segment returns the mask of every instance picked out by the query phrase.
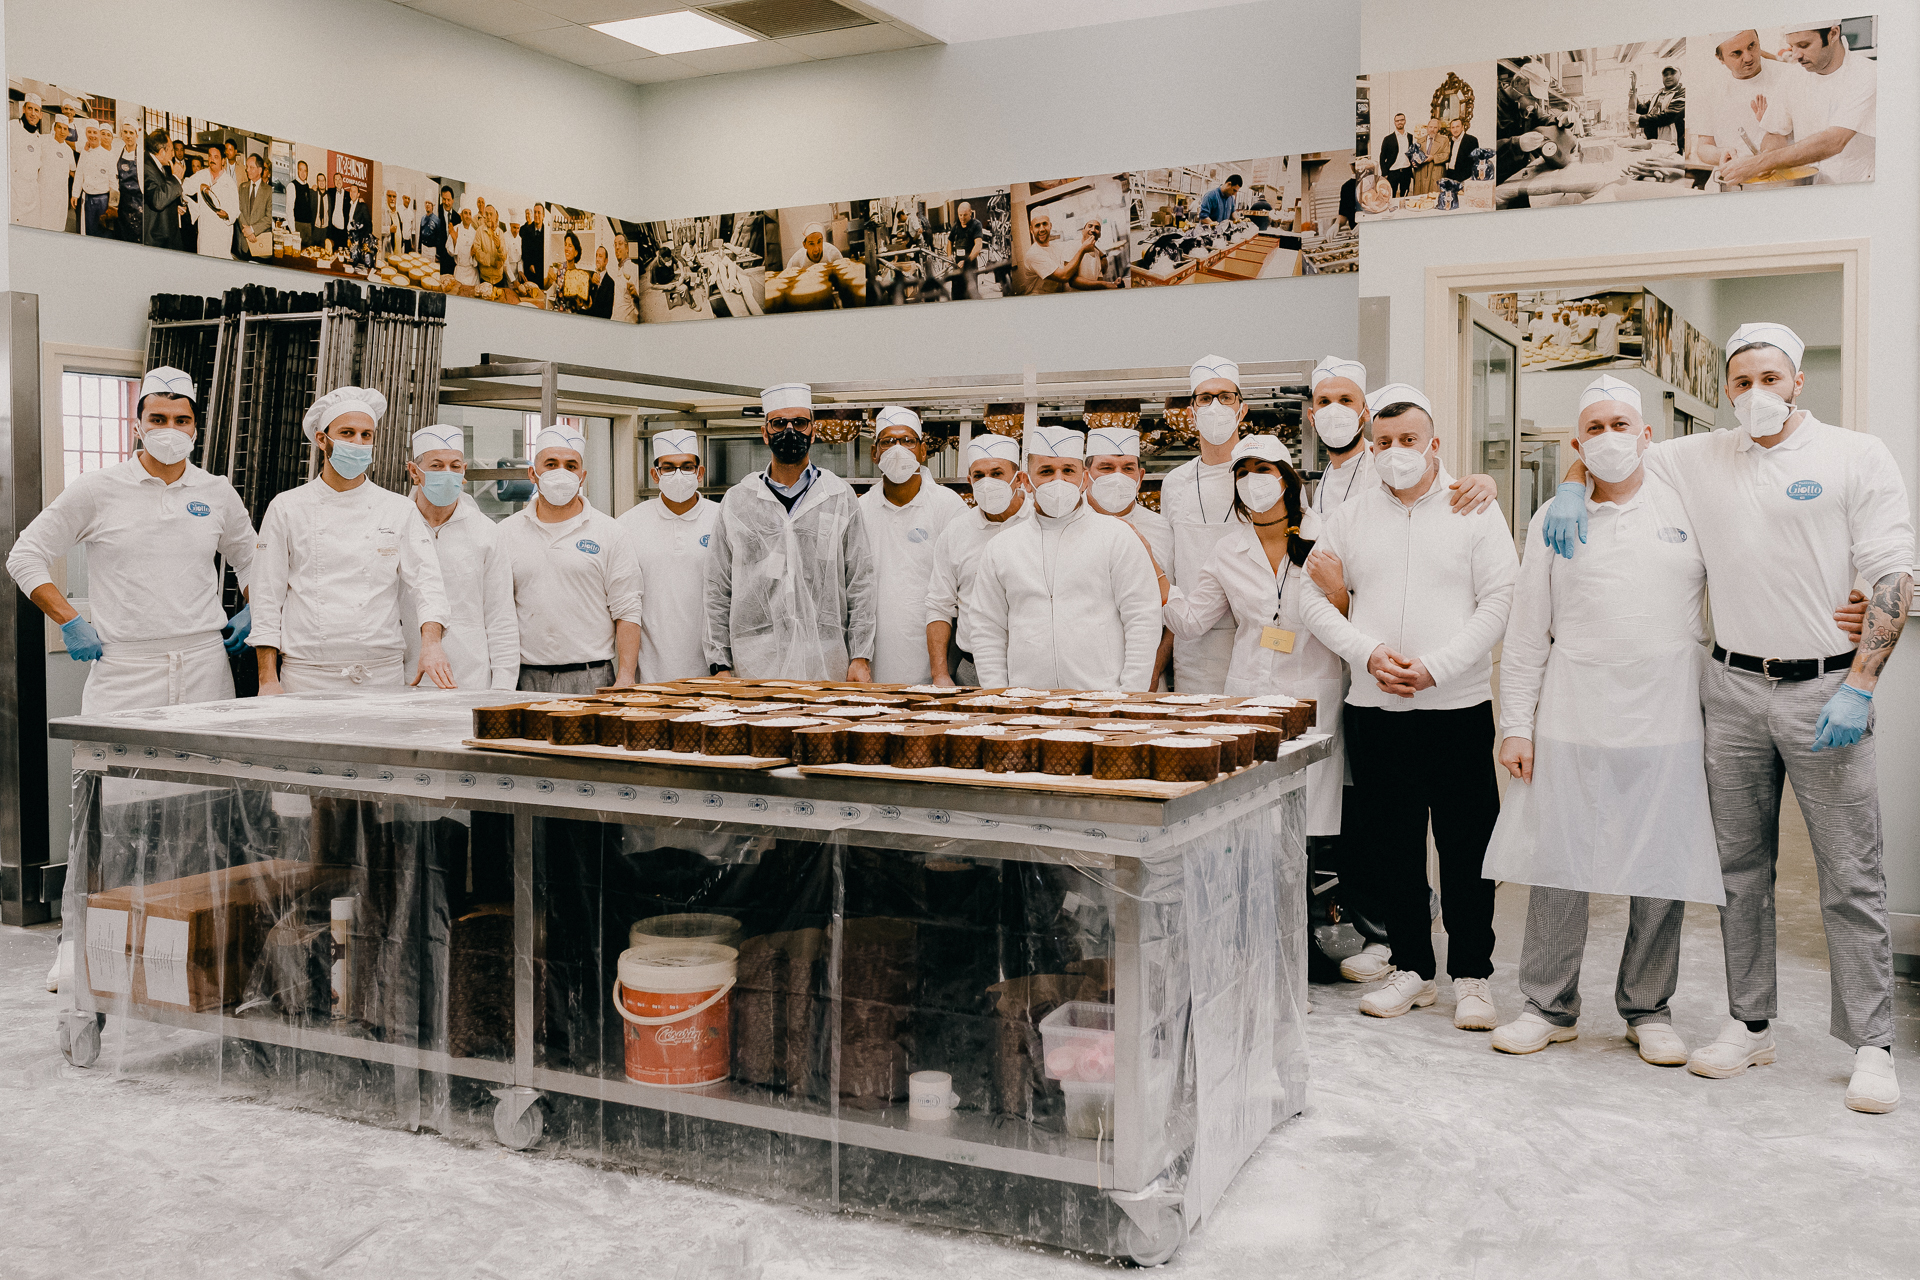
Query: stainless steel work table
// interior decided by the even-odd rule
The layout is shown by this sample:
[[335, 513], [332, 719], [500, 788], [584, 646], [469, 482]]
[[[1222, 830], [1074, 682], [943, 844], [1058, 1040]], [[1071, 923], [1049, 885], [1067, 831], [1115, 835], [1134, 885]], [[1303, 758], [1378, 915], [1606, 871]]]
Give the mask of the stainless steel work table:
[[[499, 1141], [678, 1174], [808, 1203], [990, 1231], [1149, 1262], [1169, 1257], [1276, 1123], [1301, 1110], [1305, 1081], [1304, 768], [1329, 754], [1319, 733], [1201, 792], [1165, 801], [512, 754], [464, 747], [472, 710], [509, 694], [413, 691], [247, 700], [55, 720], [52, 735], [74, 741], [75, 822], [64, 912], [82, 964], [60, 1032], [74, 1062], [92, 1063], [107, 1025], [108, 1064], [131, 1069], [106, 1014], [203, 1033], [216, 1052], [140, 1058], [141, 1068], [248, 1073], [291, 1101], [379, 1123], [460, 1132], [489, 1121]], [[606, 991], [631, 920], [664, 910], [717, 911], [744, 922], [729, 1080], [686, 1090], [636, 1083], [621, 1067], [622, 1024]], [[1113, 1104], [1090, 1137], [1069, 1133], [1034, 1024], [1064, 997], [1112, 1004]], [[143, 950], [134, 933], [191, 885], [265, 862], [300, 873], [293, 889], [196, 889], [192, 954]], [[301, 973], [329, 954], [312, 921], [316, 894], [354, 897], [353, 1006], [329, 1010]], [[928, 1066], [951, 1070], [961, 1106], [947, 1119], [910, 1119], [896, 1077]], [[89, 900], [133, 907], [89, 934]], [[491, 927], [504, 939], [494, 969], [471, 932]], [[749, 979], [750, 954], [797, 978]], [[217, 993], [190, 997], [181, 966]], [[792, 959], [818, 945], [812, 969]]]

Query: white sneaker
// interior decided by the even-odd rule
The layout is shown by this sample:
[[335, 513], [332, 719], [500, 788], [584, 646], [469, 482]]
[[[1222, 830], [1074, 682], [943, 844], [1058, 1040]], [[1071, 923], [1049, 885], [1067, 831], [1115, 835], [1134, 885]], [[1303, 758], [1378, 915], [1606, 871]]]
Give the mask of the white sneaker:
[[1420, 978], [1416, 973], [1406, 970], [1395, 970], [1383, 985], [1363, 997], [1359, 1003], [1362, 1014], [1384, 1018], [1401, 1016], [1413, 1008], [1433, 1005], [1437, 997], [1435, 980]]
[[1456, 978], [1453, 982], [1456, 999], [1454, 1022], [1456, 1029], [1492, 1031], [1498, 1024], [1498, 1014], [1491, 997], [1488, 979], [1476, 978]]
[[1627, 1027], [1626, 1040], [1638, 1046], [1639, 1056], [1647, 1063], [1660, 1066], [1678, 1066], [1688, 1063], [1689, 1052], [1682, 1038], [1674, 1031], [1669, 1023], [1653, 1021]]
[[1389, 947], [1382, 943], [1372, 942], [1366, 944], [1361, 951], [1343, 960], [1340, 965], [1340, 976], [1349, 982], [1362, 983], [1379, 981], [1394, 971]]
[[72, 941], [62, 938], [57, 944], [55, 959], [47, 974], [46, 983], [48, 992], [58, 993], [63, 980], [70, 983], [74, 975], [74, 951]]
[[1573, 1026], [1556, 1026], [1530, 1009], [1522, 1012], [1514, 1021], [1494, 1029], [1491, 1039], [1492, 1048], [1500, 1052], [1519, 1055], [1539, 1052], [1552, 1043], [1571, 1041], [1577, 1038], [1577, 1029]]
[[1741, 1075], [1749, 1066], [1772, 1064], [1777, 1058], [1771, 1026], [1758, 1033], [1750, 1032], [1741, 1020], [1729, 1019], [1727, 1025], [1714, 1041], [1691, 1055], [1687, 1061], [1687, 1069], [1694, 1074], [1708, 1078], [1723, 1079]]
[[1877, 1114], [1891, 1112], [1897, 1107], [1900, 1096], [1893, 1060], [1888, 1049], [1868, 1046], [1857, 1049], [1854, 1069], [1845, 1097], [1845, 1105], [1854, 1111]]

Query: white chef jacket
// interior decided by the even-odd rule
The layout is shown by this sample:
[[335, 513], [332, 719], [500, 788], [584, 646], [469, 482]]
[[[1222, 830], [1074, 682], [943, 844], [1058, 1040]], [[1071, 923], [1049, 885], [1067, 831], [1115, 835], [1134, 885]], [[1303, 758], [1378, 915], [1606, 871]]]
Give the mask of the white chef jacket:
[[474, 259], [473, 252], [478, 232], [477, 225], [463, 219], [462, 224], [449, 229], [449, 249], [455, 260], [454, 279], [459, 283], [470, 287], [479, 285], [480, 279]]
[[[1225, 616], [1235, 624], [1235, 646], [1225, 692], [1239, 697], [1277, 694], [1317, 700], [1319, 729], [1333, 734], [1333, 755], [1308, 767], [1308, 835], [1332, 835], [1340, 832], [1341, 790], [1345, 765], [1339, 704], [1346, 690], [1342, 660], [1313, 635], [1302, 616], [1306, 571], [1283, 558], [1284, 581], [1272, 568], [1256, 531], [1239, 522], [1222, 540], [1188, 587], [1173, 588], [1162, 614], [1177, 636], [1205, 634]], [[1262, 646], [1263, 630], [1270, 625], [1292, 633], [1291, 653]]]
[[1379, 482], [1375, 469], [1373, 449], [1363, 441], [1359, 451], [1347, 459], [1345, 465], [1325, 470], [1316, 484], [1310, 507], [1320, 516], [1326, 517], [1355, 495], [1364, 493], [1378, 486]]
[[114, 152], [108, 147], [92, 147], [83, 151], [78, 160], [77, 171], [80, 190], [87, 195], [94, 196], [110, 194], [114, 184]]
[[720, 509], [719, 504], [701, 495], [684, 515], [672, 512], [661, 498], [647, 500], [617, 518], [637, 558], [642, 606], [642, 630], [638, 674], [641, 681], [656, 682], [707, 676], [709, 666], [704, 652], [705, 586]]
[[1839, 127], [1854, 131], [1854, 135], [1839, 153], [1820, 162], [1816, 184], [1865, 182], [1873, 180], [1877, 123], [1877, 68], [1874, 60], [1851, 50], [1845, 52], [1840, 66], [1824, 76], [1801, 68], [1788, 69], [1785, 79], [1790, 88], [1777, 104], [1770, 99], [1765, 130], [1805, 142], [1828, 128]]
[[[1219, 539], [1231, 530], [1234, 483], [1231, 463], [1216, 466], [1202, 463], [1196, 456], [1166, 474], [1161, 485], [1161, 513], [1169, 522], [1174, 532], [1174, 556], [1161, 566], [1176, 585], [1203, 568]], [[1232, 621], [1226, 618], [1210, 633], [1190, 641], [1176, 637], [1173, 653], [1174, 685], [1181, 693], [1218, 693], [1223, 691], [1233, 648]]]
[[976, 670], [984, 687], [1023, 686], [1050, 689], [1147, 690], [1162, 627], [1158, 585], [1149, 557], [1138, 536], [1120, 520], [1094, 512], [1084, 502], [1057, 520], [1040, 513], [989, 544], [967, 601]]
[[23, 119], [14, 119], [8, 123], [8, 140], [10, 175], [10, 217], [12, 222], [27, 225], [38, 225], [41, 218], [40, 202], [43, 161], [51, 147], [56, 146], [50, 136], [28, 128]]
[[[233, 229], [237, 224], [239, 209], [238, 187], [230, 169], [224, 169], [217, 180], [213, 179], [209, 170], [203, 169], [196, 174], [190, 174], [183, 184], [187, 212], [197, 227], [197, 251], [200, 255], [221, 258], [231, 258]], [[223, 219], [197, 193], [208, 190], [227, 216]]]
[[644, 627], [640, 571], [627, 536], [617, 521], [584, 501], [582, 513], [563, 521], [548, 524], [537, 519], [537, 500], [501, 522], [498, 527], [511, 558], [522, 663], [542, 666], [606, 662], [616, 659], [615, 623], [620, 620]]
[[[509, 690], [517, 689], [520, 658], [512, 565], [495, 524], [484, 515], [470, 495], [462, 493], [451, 516], [438, 527], [426, 526], [435, 546], [450, 618], [443, 639], [443, 649], [458, 688]], [[405, 641], [405, 678], [410, 683], [418, 676], [421, 645], [420, 618], [416, 600], [411, 593], [402, 593], [401, 628]]]
[[407, 649], [400, 632], [402, 587], [414, 594], [419, 621], [449, 625], [450, 615], [433, 538], [411, 500], [366, 481], [341, 493], [318, 477], [273, 498], [258, 537], [251, 596], [253, 627], [249, 642], [258, 647], [276, 648], [291, 661], [313, 664], [400, 665]]
[[[1402, 710], [1460, 709], [1491, 700], [1491, 651], [1507, 623], [1517, 564], [1512, 535], [1497, 502], [1473, 515], [1455, 515], [1449, 507], [1451, 477], [1442, 465], [1427, 492], [1408, 509], [1382, 483], [1342, 504], [1323, 524], [1317, 546], [1340, 556], [1350, 597], [1350, 617], [1343, 617], [1308, 578], [1301, 611], [1312, 633], [1350, 665], [1353, 677], [1346, 701], [1350, 705]], [[1409, 698], [1383, 692], [1366, 670], [1372, 651], [1382, 643], [1403, 657], [1422, 659], [1436, 683]]]
[[637, 265], [630, 260], [610, 264], [609, 272], [614, 278], [614, 294], [612, 320], [624, 323], [636, 324], [640, 322], [636, 296], [628, 293], [627, 286], [630, 282], [637, 290], [641, 283]]
[[1588, 538], [1569, 561], [1539, 541], [1546, 510], [1531, 521], [1502, 651], [1501, 736], [1530, 739], [1534, 745], [1532, 782], [1511, 781], [1482, 872], [1489, 878], [1594, 892], [1722, 904], [1724, 890], [1709, 808], [1698, 684], [1704, 655], [1701, 604], [1707, 578], [1700, 545], [1677, 493], [1651, 475], [1623, 504], [1588, 502]]
[[933, 571], [937, 538], [949, 524], [968, 510], [959, 494], [940, 484], [922, 466], [918, 491], [907, 504], [897, 506], [886, 499], [882, 482], [875, 482], [858, 501], [873, 552], [875, 571], [877, 628], [872, 666], [874, 681], [885, 684], [925, 684], [932, 676], [926, 636], [927, 590]]
[[1797, 428], [1771, 450], [1755, 444], [1745, 431], [1717, 431], [1654, 444], [1646, 453], [1648, 472], [1676, 489], [1698, 534], [1710, 584], [1714, 639], [1731, 651], [1758, 657], [1813, 658], [1842, 654], [1854, 645], [1836, 626], [1831, 613], [1845, 602], [1857, 575], [1871, 585], [1887, 574], [1913, 571], [1915, 538], [1902, 476], [1886, 445], [1876, 437], [1824, 424], [1802, 410]]
[[52, 581], [51, 564], [78, 543], [87, 543], [90, 617], [105, 644], [167, 640], [219, 631], [226, 625], [216, 556], [225, 557], [243, 587], [250, 586], [256, 539], [246, 510], [229, 482], [188, 463], [178, 481], [167, 485], [136, 457], [103, 470], [81, 474], [28, 525], [7, 557], [7, 570], [25, 594]]
[[[808, 264], [810, 260], [806, 247], [802, 242], [788, 258], [784, 269], [790, 271]], [[824, 239], [822, 255], [819, 266], [841, 260], [844, 256], [830, 238]]]
[[409, 245], [417, 244], [417, 237], [419, 217], [419, 206], [403, 206], [400, 210], [400, 221], [403, 239]]
[[76, 164], [74, 152], [67, 144], [52, 141], [50, 135], [41, 141], [41, 153], [39, 209], [39, 225], [48, 230], [64, 231], [71, 208], [73, 189], [73, 175]]
[[925, 625], [946, 621], [954, 625], [953, 643], [965, 654], [972, 654], [968, 612], [965, 606], [984, 553], [994, 538], [1034, 517], [1036, 501], [1026, 496], [1018, 510], [1000, 522], [991, 521], [976, 507], [969, 507], [953, 519], [935, 539], [935, 553], [926, 592]]
[[1133, 527], [1145, 538], [1151, 552], [1161, 571], [1171, 575], [1170, 566], [1174, 556], [1174, 536], [1171, 524], [1164, 515], [1145, 506], [1137, 501], [1120, 517]]
[[[1689, 89], [1687, 113], [1689, 127], [1697, 136], [1712, 137], [1715, 147], [1740, 158], [1750, 154], [1741, 133], [1757, 148], [1763, 143], [1767, 127], [1767, 115], [1792, 92], [1793, 78], [1809, 74], [1799, 68], [1762, 57], [1755, 76], [1739, 81], [1721, 72], [1710, 90]], [[1790, 137], [1791, 125], [1779, 131]], [[1755, 110], [1756, 99], [1764, 103], [1759, 111]]]

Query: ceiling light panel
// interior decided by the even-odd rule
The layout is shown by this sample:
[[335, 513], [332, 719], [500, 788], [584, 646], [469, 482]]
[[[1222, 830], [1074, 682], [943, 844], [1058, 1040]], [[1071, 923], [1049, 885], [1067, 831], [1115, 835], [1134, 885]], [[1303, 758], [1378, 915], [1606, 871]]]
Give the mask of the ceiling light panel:
[[701, 13], [688, 10], [593, 25], [593, 29], [656, 54], [669, 55], [749, 43], [756, 39], [753, 35]]

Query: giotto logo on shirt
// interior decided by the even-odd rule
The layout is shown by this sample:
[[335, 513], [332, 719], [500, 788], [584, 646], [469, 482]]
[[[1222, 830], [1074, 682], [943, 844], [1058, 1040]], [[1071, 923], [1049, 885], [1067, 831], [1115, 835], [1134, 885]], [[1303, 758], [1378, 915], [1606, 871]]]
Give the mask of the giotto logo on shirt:
[[212, 512], [209, 504], [196, 500], [188, 503], [185, 509], [191, 514], [197, 517], [206, 517]]
[[599, 554], [600, 546], [596, 541], [589, 539], [581, 539], [574, 544], [578, 550], [590, 555]]
[[711, 538], [711, 534], [702, 534], [699, 540], [699, 545], [703, 548], [709, 547]]
[[1823, 492], [1823, 486], [1817, 481], [1808, 479], [1794, 482], [1787, 487], [1786, 492], [1791, 499], [1802, 501], [1808, 501], [1818, 498]]

